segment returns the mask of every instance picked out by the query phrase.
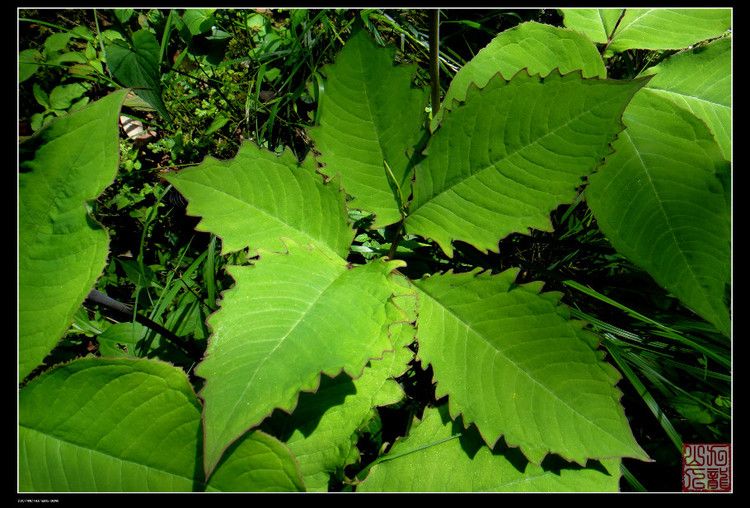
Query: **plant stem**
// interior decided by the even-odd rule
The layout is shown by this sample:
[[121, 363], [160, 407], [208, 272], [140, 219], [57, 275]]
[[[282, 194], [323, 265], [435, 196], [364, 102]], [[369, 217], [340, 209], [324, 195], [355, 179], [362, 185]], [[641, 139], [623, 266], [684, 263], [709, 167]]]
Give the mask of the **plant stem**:
[[[27, 18], [19, 18], [18, 21], [21, 22], [26, 22], [40, 25], [60, 30], [64, 32], [71, 32], [71, 30], [62, 26], [40, 20], [33, 19]], [[77, 34], [85, 39], [86, 37], [82, 36], [83, 35]], [[92, 40], [90, 39], [87, 38], [87, 40]]]
[[402, 216], [401, 222], [399, 221], [397, 229], [393, 239], [389, 250], [388, 257], [391, 260], [395, 259], [396, 251], [397, 253], [397, 248], [401, 238], [403, 230], [404, 217]]
[[635, 491], [640, 492], [646, 492], [645, 488], [625, 466], [621, 464], [620, 468], [623, 476], [628, 482]]
[[[97, 38], [99, 43], [101, 54], [106, 58], [106, 54], [103, 40], [101, 34], [100, 27], [99, 27], [97, 11], [95, 8], [93, 12], [94, 19], [97, 32]], [[112, 78], [111, 72], [108, 65], [106, 65], [105, 68], [107, 74], [110, 79]]]
[[440, 107], [440, 94], [439, 71], [439, 9], [436, 9], [431, 12], [430, 37], [429, 43], [430, 45], [430, 65], [431, 87], [431, 100], [432, 116], [435, 117]]
[[605, 343], [605, 347], [620, 369], [642, 399], [672, 442], [677, 450], [681, 453], [683, 444], [682, 437], [673, 426], [670, 420], [660, 407], [654, 398], [632, 369], [623, 359], [618, 348], [613, 342], [610, 341]]
[[607, 36], [607, 41], [604, 47], [602, 48], [601, 52], [602, 56], [606, 51], [611, 43], [615, 33], [619, 27], [619, 25], [623, 18], [627, 10], [628, 9], [623, 9], [611, 33]]

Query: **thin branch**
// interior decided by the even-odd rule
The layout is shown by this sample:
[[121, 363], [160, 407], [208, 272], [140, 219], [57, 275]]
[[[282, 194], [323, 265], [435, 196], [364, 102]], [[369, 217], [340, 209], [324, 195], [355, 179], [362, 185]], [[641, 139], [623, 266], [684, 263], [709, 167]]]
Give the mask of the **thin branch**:
[[119, 313], [125, 315], [161, 335], [168, 340], [187, 352], [191, 358], [200, 358], [202, 353], [193, 341], [177, 335], [149, 318], [134, 312], [133, 307], [118, 301], [93, 288], [87, 296], [87, 300], [92, 303], [100, 305]]

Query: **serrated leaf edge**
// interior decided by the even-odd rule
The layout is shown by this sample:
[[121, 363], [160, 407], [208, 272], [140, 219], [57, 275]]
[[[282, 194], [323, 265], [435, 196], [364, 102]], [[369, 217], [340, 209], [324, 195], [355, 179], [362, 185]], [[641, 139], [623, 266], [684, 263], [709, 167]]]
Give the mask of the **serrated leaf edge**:
[[[549, 73], [543, 76], [539, 73], [535, 74], [530, 74], [527, 67], [518, 71], [509, 79], [505, 79], [499, 71], [492, 77], [484, 87], [477, 86], [475, 82], [471, 82], [467, 90], [465, 100], [454, 99], [455, 103], [451, 109], [446, 109], [445, 114], [431, 137], [438, 132], [447, 118], [461, 106], [468, 102], [471, 98], [496, 81], [503, 81], [507, 84], [523, 72], [527, 78], [536, 77], [542, 80], [554, 73], [562, 78], [572, 74], [579, 74], [582, 80], [587, 81], [595, 80], [620, 82], [623, 80], [616, 80], [609, 78], [592, 77], [588, 78], [583, 77], [583, 71], [579, 69], [573, 70], [567, 73], [563, 73], [557, 68], [552, 69]], [[606, 152], [601, 159], [591, 170], [587, 175], [582, 175], [581, 183], [572, 190], [587, 184], [587, 177], [595, 172], [605, 163], [605, 159], [615, 152], [613, 144], [626, 129], [623, 119], [623, 114], [629, 103], [628, 101], [619, 115], [618, 124], [619, 129], [607, 144]], [[438, 244], [440, 248], [449, 258], [453, 258], [453, 241], [466, 241], [456, 238], [450, 238], [445, 246]], [[634, 97], [654, 76], [637, 77], [629, 81], [643, 81], [641, 87], [633, 93]], [[465, 242], [485, 254], [489, 252], [499, 253], [499, 244], [494, 248], [481, 248], [474, 245], [470, 242]], [[527, 228], [527, 231], [510, 233], [531, 236], [532, 228]], [[423, 157], [429, 156], [429, 143], [422, 153]], [[498, 242], [503, 239], [510, 235], [498, 238]], [[406, 216], [407, 220], [411, 214], [412, 209]], [[444, 194], [450, 187], [440, 192]], [[436, 242], [428, 237], [424, 237], [431, 241]], [[567, 203], [557, 203], [558, 206]]]
[[[368, 357], [365, 361], [362, 368], [359, 372], [348, 372], [344, 367], [330, 371], [322, 370], [313, 374], [306, 380], [302, 382], [300, 388], [288, 403], [274, 407], [258, 421], [250, 424], [240, 435], [223, 446], [217, 460], [212, 464], [207, 463], [204, 455], [204, 471], [207, 479], [211, 476], [229, 447], [258, 426], [277, 409], [291, 415], [299, 403], [300, 393], [315, 393], [320, 389], [321, 376], [325, 375], [332, 378], [345, 373], [354, 380], [361, 377], [369, 361], [374, 360], [382, 360], [386, 353], [394, 352], [394, 347], [381, 352], [380, 356]], [[387, 260], [387, 258], [381, 258], [375, 262], [381, 262], [392, 267], [385, 273], [385, 277], [390, 277], [391, 273], [399, 267], [405, 266], [405, 262], [398, 260]], [[278, 255], [289, 255], [289, 244], [298, 245], [293, 240], [283, 239], [288, 251], [283, 253], [259, 249], [259, 262], [265, 254]], [[206, 322], [210, 330], [209, 341], [213, 339], [213, 328], [209, 319], [221, 310], [221, 305], [217, 310], [207, 317]], [[204, 449], [206, 441], [206, 432], [205, 411], [201, 411], [201, 415]], [[387, 336], [393, 347], [390, 328], [398, 322], [384, 324]], [[197, 395], [205, 408], [205, 400], [201, 394], [203, 390]], [[235, 285], [221, 292], [220, 295], [235, 288]], [[390, 302], [393, 296], [393, 292], [387, 301]]]
[[[616, 386], [623, 378], [621, 373], [608, 362], [604, 361], [605, 353], [598, 349], [600, 341], [597, 335], [583, 328], [588, 324], [584, 321], [577, 319], [568, 319], [575, 329], [577, 337], [584, 343], [591, 348], [598, 358], [598, 367], [607, 370], [612, 383], [614, 401], [623, 409], [622, 417], [627, 421], [621, 402], [623, 392]], [[450, 417], [454, 421], [461, 417], [464, 425], [474, 424], [486, 445], [492, 449], [503, 436], [507, 445], [513, 448], [520, 448], [527, 460], [536, 465], [540, 465], [544, 457], [538, 463], [529, 459], [519, 443], [510, 441], [507, 435], [503, 433], [499, 434], [494, 440], [470, 418], [458, 405], [447, 390], [440, 388], [441, 382], [437, 380], [433, 369], [432, 383], [435, 387], [435, 398], [439, 399], [447, 395], [448, 399], [447, 405]], [[521, 269], [513, 267], [494, 275], [479, 267], [469, 272], [464, 272], [456, 275], [463, 275], [472, 274], [476, 277], [488, 278], [511, 272], [519, 273]], [[547, 449], [545, 456], [554, 453], [569, 462], [574, 462], [584, 467], [586, 466], [586, 460], [582, 463], [562, 452], [557, 452]], [[541, 283], [538, 294], [540, 294], [544, 281], [534, 281], [524, 284], [512, 284], [508, 291], [512, 291], [517, 287], [527, 287]], [[586, 459], [604, 460], [623, 458], [620, 456], [599, 456], [595, 457], [586, 457]], [[417, 350], [416, 357], [425, 369], [430, 364], [424, 361]], [[652, 461], [644, 451], [643, 456], [634, 456], [630, 457], [648, 461]], [[555, 304], [556, 310], [560, 308], [567, 309], [566, 305], [558, 300]], [[454, 274], [453, 268], [440, 275]], [[548, 292], [544, 294], [558, 293], [561, 299], [562, 293], [554, 292]], [[588, 337], [580, 337], [583, 332]]]

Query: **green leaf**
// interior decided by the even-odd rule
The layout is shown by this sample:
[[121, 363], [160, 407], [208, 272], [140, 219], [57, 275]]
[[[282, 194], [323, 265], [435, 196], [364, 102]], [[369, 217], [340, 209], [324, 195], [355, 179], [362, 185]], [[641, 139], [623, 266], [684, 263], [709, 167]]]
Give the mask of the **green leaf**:
[[[160, 361], [127, 359], [82, 359], [56, 368], [31, 381], [19, 394], [19, 482], [21, 491], [114, 491], [182, 491], [201, 490], [205, 487], [201, 467], [201, 407], [184, 371]], [[279, 441], [254, 431], [245, 437], [225, 456], [208, 485], [208, 490], [247, 491], [264, 491], [302, 490], [302, 480], [293, 456]]]
[[567, 464], [560, 468], [542, 467], [527, 462], [516, 450], [498, 445], [494, 451], [485, 446], [475, 429], [464, 430], [459, 421], [451, 423], [446, 406], [427, 408], [421, 422], [413, 426], [408, 437], [396, 442], [391, 450], [373, 466], [368, 476], [356, 489], [360, 492], [399, 492], [591, 492], [613, 492], [619, 489], [619, 460], [608, 460], [605, 467], [582, 468]]
[[75, 100], [80, 98], [89, 88], [83, 83], [77, 82], [66, 85], [58, 85], [51, 91], [49, 96], [50, 108], [58, 110], [66, 110], [71, 107], [71, 106]]
[[84, 96], [73, 103], [67, 111], [71, 113], [77, 111], [81, 109], [88, 104], [89, 104], [90, 100], [89, 97]]
[[82, 359], [56, 368], [31, 381], [19, 394], [19, 483], [21, 491], [190, 491], [200, 478], [198, 438], [200, 430], [200, 406], [184, 372], [165, 363], [149, 360]]
[[18, 72], [19, 84], [29, 79], [35, 74], [39, 67], [38, 63], [42, 57], [41, 53], [35, 49], [22, 50], [18, 55]]
[[419, 290], [418, 355], [424, 366], [431, 363], [437, 384], [436, 397], [447, 394], [452, 415], [462, 414], [466, 423], [475, 423], [485, 441], [492, 447], [502, 435], [509, 446], [518, 447], [536, 465], [550, 452], [583, 465], [588, 458], [630, 457], [648, 459], [635, 440], [619, 401], [621, 394], [613, 385], [621, 378], [612, 366], [602, 361], [603, 353], [596, 350], [596, 337], [582, 330], [583, 322], [570, 320], [567, 308], [559, 304], [560, 293], [540, 293], [541, 283], [514, 284], [518, 269], [511, 269], [494, 276], [484, 273], [445, 274], [415, 281]]
[[32, 84], [32, 92], [36, 102], [47, 110], [50, 109], [49, 95], [48, 95], [37, 81]]
[[731, 61], [731, 38], [723, 38], [712, 43], [676, 54], [663, 61], [658, 65], [647, 69], [641, 75], [656, 75], [643, 90], [667, 99], [679, 106], [691, 112], [706, 123], [719, 145], [726, 160], [731, 160], [731, 92], [732, 84]]
[[235, 158], [229, 161], [221, 161], [208, 157], [199, 165], [166, 177], [189, 201], [188, 214], [203, 217], [196, 229], [215, 233], [222, 238], [222, 253], [232, 252], [249, 246], [254, 253], [258, 248], [280, 251], [285, 249], [283, 238], [288, 238], [302, 245], [312, 244], [343, 258], [347, 256], [354, 232], [348, 224], [343, 194], [334, 183], [325, 185], [310, 166], [299, 167], [291, 151], [286, 151], [279, 157], [246, 141]]
[[666, 98], [644, 92], [636, 95], [622, 118], [628, 128], [613, 146], [615, 151], [592, 178], [586, 192], [586, 199], [598, 222], [600, 228], [618, 251], [650, 274], [656, 282], [679, 298], [686, 306], [711, 323], [727, 337], [730, 332], [730, 319], [727, 294], [731, 279], [730, 246], [731, 235], [730, 210], [720, 176], [729, 171], [729, 163], [725, 161], [711, 133], [704, 123]]
[[482, 89], [498, 72], [508, 81], [519, 71], [526, 68], [529, 74], [546, 76], [556, 68], [562, 75], [580, 69], [584, 78], [598, 77], [606, 78], [606, 69], [596, 47], [585, 37], [574, 31], [534, 22], [526, 22], [499, 34], [470, 61], [456, 73], [443, 100], [443, 107], [432, 121], [434, 131], [446, 108], [453, 109], [454, 102], [464, 102], [471, 83]]
[[577, 195], [576, 189], [609, 151], [609, 144], [622, 128], [621, 114], [634, 93], [646, 83], [642, 80], [622, 81], [582, 78], [579, 71], [562, 76], [554, 71], [544, 78], [521, 71], [510, 82], [497, 75], [481, 90], [471, 86], [464, 104], [447, 113], [440, 129], [435, 132], [425, 152], [427, 156], [417, 167], [413, 202], [405, 224], [408, 232], [435, 240], [448, 255], [452, 256], [452, 240], [459, 240], [469, 243], [481, 251], [497, 251], [497, 242], [511, 233], [528, 233], [530, 227], [551, 232], [550, 212], [561, 204], [572, 202]]
[[125, 42], [127, 41], [122, 34], [116, 30], [108, 29], [101, 32], [100, 37], [105, 43], [109, 43], [118, 40]]
[[596, 43], [607, 43], [623, 13], [623, 9], [610, 8], [600, 9], [570, 8], [564, 8], [560, 10], [563, 16], [563, 22], [565, 26], [585, 35], [592, 41]]
[[49, 58], [56, 53], [63, 51], [66, 47], [72, 36], [69, 32], [61, 32], [59, 33], [54, 33], [47, 37], [44, 44], [44, 49], [46, 57]]
[[213, 15], [214, 9], [186, 9], [182, 18], [191, 35], [196, 36], [211, 30], [211, 27], [217, 23]]
[[404, 394], [399, 384], [392, 380], [405, 372], [414, 354], [407, 346], [414, 340], [414, 329], [412, 323], [416, 318], [416, 302], [413, 289], [406, 289], [406, 279], [401, 279], [401, 288], [388, 306], [389, 320], [393, 324], [383, 332], [388, 334], [393, 352], [385, 352], [382, 359], [371, 360], [360, 377], [354, 380], [343, 373], [334, 378], [322, 377], [318, 390], [314, 394], [302, 393], [297, 406], [291, 416], [277, 410], [265, 424], [275, 435], [282, 437], [299, 461], [308, 491], [328, 491], [329, 478], [332, 473], [343, 469], [352, 453], [357, 451], [354, 445], [355, 432], [370, 419], [373, 408], [396, 403], [402, 399]]
[[134, 92], [156, 109], [163, 118], [169, 120], [170, 116], [162, 100], [159, 65], [160, 47], [154, 35], [148, 29], [142, 29], [132, 34], [132, 46], [122, 41], [112, 40], [106, 47], [106, 53], [107, 63], [114, 78], [126, 86], [134, 88]]
[[260, 251], [261, 259], [253, 267], [231, 266], [226, 268], [237, 284], [224, 294], [220, 310], [209, 318], [212, 333], [204, 360], [197, 366], [196, 373], [207, 380], [201, 394], [205, 404], [205, 467], [207, 474], [214, 468], [225, 448], [250, 428], [258, 424], [276, 408], [290, 412], [296, 405], [299, 392], [317, 390], [321, 373], [332, 376], [342, 371], [353, 377], [360, 376], [369, 358], [380, 358], [392, 345], [382, 330], [389, 324], [386, 318], [386, 303], [394, 291], [387, 275], [404, 262], [381, 261], [350, 268], [344, 260], [325, 251], [290, 244], [288, 254], [276, 254]]
[[135, 358], [143, 355], [137, 354], [137, 346], [140, 340], [144, 337], [148, 330], [146, 327], [136, 322], [130, 323], [120, 323], [112, 325], [96, 337], [99, 344], [99, 351], [102, 357], [128, 357]]
[[566, 26], [585, 34], [595, 42], [608, 44], [607, 48], [609, 54], [635, 48], [656, 50], [671, 49], [681, 49], [697, 42], [719, 36], [731, 27], [731, 9], [670, 9], [659, 8], [655, 9], [626, 9], [620, 20], [622, 9], [562, 9]]
[[273, 437], [259, 431], [253, 431], [245, 435], [232, 446], [209, 480], [206, 491], [244, 492], [277, 492], [304, 491], [305, 487], [299, 468], [294, 456], [287, 447]]
[[208, 136], [212, 134], [222, 128], [230, 120], [224, 116], [220, 114], [216, 116], [210, 125], [205, 132], [203, 136]]
[[89, 61], [83, 53], [79, 52], [67, 52], [55, 56], [47, 60], [47, 65], [58, 65], [66, 63], [76, 63], [85, 64]]
[[326, 68], [325, 92], [320, 97], [320, 126], [310, 130], [310, 135], [321, 155], [318, 159], [326, 165], [320, 170], [330, 176], [341, 175], [343, 188], [355, 198], [348, 207], [366, 210], [376, 215], [372, 228], [377, 228], [400, 221], [401, 214], [384, 166], [387, 162], [401, 188], [407, 190], [413, 169], [406, 152], [418, 142], [424, 124], [428, 90], [411, 88], [411, 83], [416, 71], [416, 65], [393, 66], [395, 49], [378, 48], [363, 29], [351, 37], [333, 64]]
[[103, 270], [108, 253], [108, 234], [86, 213], [85, 202], [94, 199], [113, 181], [118, 168], [119, 148], [118, 115], [126, 90], [120, 90], [72, 114], [59, 118], [20, 147], [22, 171], [19, 180], [19, 381], [27, 376], [49, 353], [72, 321], [73, 316]]
[[116, 18], [121, 24], [125, 24], [134, 14], [135, 10], [131, 8], [126, 9], [114, 9], [114, 13]]
[[92, 31], [87, 27], [83, 25], [79, 25], [72, 28], [69, 32], [72, 38], [76, 38], [88, 41], [88, 42], [92, 42], [94, 39]]
[[52, 121], [54, 117], [47, 115], [43, 113], [37, 113], [32, 115], [30, 125], [31, 123], [32, 131], [36, 132], [48, 124]]

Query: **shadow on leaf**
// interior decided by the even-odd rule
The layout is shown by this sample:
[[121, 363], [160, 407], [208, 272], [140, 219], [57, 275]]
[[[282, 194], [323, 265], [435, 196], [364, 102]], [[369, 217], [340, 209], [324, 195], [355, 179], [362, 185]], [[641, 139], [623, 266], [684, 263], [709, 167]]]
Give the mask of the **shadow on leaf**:
[[273, 435], [285, 443], [297, 429], [306, 437], [310, 436], [315, 430], [324, 414], [331, 408], [343, 403], [346, 397], [356, 393], [356, 388], [351, 378], [343, 372], [333, 378], [321, 375], [320, 385], [317, 391], [313, 393], [301, 392], [297, 406], [291, 414], [277, 409], [272, 414], [261, 426], [262, 430]]

